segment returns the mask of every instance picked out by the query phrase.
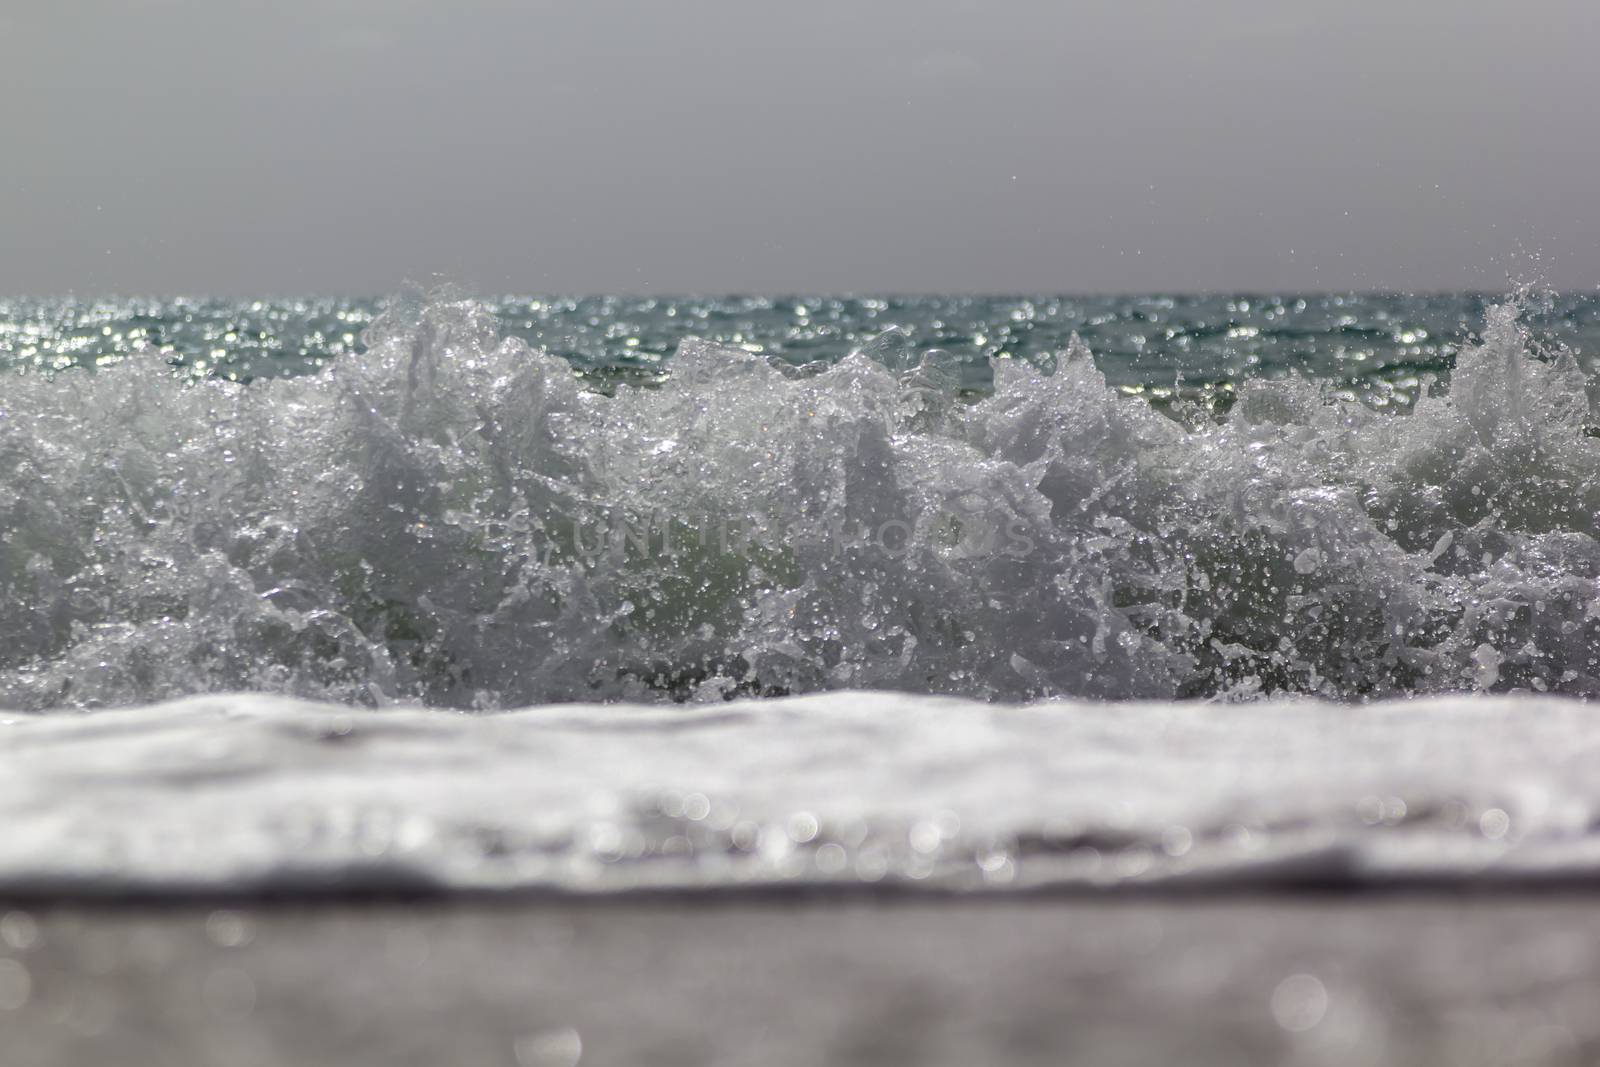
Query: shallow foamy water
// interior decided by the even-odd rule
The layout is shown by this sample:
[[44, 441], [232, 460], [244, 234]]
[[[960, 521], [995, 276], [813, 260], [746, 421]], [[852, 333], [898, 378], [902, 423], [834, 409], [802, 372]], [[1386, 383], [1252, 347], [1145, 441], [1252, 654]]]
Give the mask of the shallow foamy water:
[[947, 699], [849, 692], [685, 710], [621, 706], [565, 706], [477, 716], [415, 709], [357, 710], [261, 696], [203, 697], [136, 710], [10, 719], [0, 730], [0, 892], [136, 893], [431, 889], [571, 892], [809, 886], [948, 891], [1010, 891], [1045, 887], [1355, 885], [1418, 881], [1585, 881], [1600, 875], [1600, 746], [1592, 707], [1550, 698], [1451, 698], [1352, 707], [1313, 702], [984, 705]]

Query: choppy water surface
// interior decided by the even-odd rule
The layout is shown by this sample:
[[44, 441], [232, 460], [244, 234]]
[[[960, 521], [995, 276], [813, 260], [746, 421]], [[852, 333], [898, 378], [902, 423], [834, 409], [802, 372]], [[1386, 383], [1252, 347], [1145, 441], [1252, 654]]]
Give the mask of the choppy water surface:
[[[1078, 335], [1112, 385], [1131, 391], [1200, 390], [1256, 377], [1298, 372], [1341, 384], [1375, 404], [1406, 404], [1451, 362], [1478, 329], [1495, 295], [1269, 294], [1124, 297], [722, 297], [718, 298], [508, 297], [480, 301], [506, 334], [571, 360], [575, 366], [630, 381], [650, 380], [664, 371], [680, 342], [694, 337], [774, 357], [786, 363], [836, 362], [893, 326], [906, 332], [910, 347], [946, 349], [980, 382], [986, 359], [1015, 357], [1047, 365]], [[390, 301], [322, 298], [299, 300], [0, 300], [0, 362], [45, 371], [108, 365], [149, 349], [188, 375], [240, 380], [306, 373], [362, 346], [362, 333]], [[1600, 339], [1600, 299], [1567, 295], [1530, 302], [1530, 318], [1540, 339], [1591, 353]]]
[[[28, 710], [141, 703], [205, 691], [252, 690], [350, 702], [497, 708], [576, 700], [686, 701], [864, 687], [993, 699], [1235, 696], [1288, 692], [1346, 699], [1457, 690], [1600, 693], [1600, 453], [1579, 344], [1593, 309], [1586, 301], [1488, 306], [1469, 298], [1103, 302], [1105, 324], [1065, 301], [816, 301], [816, 311], [772, 300], [629, 304], [617, 300], [492, 307], [469, 299], [400, 300], [375, 321], [362, 305], [12, 306], [7, 330], [17, 360], [72, 348], [64, 322], [113, 316], [74, 351], [150, 345], [101, 365], [19, 369], [0, 391], [0, 707]], [[1163, 381], [1185, 346], [1164, 343], [1148, 365], [1124, 349], [1179, 322], [1207, 322], [1197, 373], [1234, 342], [1329, 371], [1324, 354], [1350, 343], [1448, 369], [1400, 415], [1338, 374], [1234, 377], [1229, 397], [1149, 401], [1111, 383]], [[666, 357], [648, 374], [598, 374], [643, 337]], [[536, 321], [579, 344], [549, 353], [514, 336]], [[1097, 359], [1070, 326], [1111, 337], [1112, 354]], [[1011, 342], [1015, 358], [975, 359]]]

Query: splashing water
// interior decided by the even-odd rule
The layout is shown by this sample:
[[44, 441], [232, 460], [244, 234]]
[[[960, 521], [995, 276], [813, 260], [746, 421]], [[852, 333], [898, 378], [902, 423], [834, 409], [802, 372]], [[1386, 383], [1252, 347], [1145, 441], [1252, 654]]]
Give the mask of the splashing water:
[[1165, 412], [1116, 392], [1077, 342], [1051, 361], [994, 360], [992, 387], [975, 392], [955, 356], [915, 350], [893, 332], [834, 364], [802, 366], [704, 342], [683, 341], [659, 387], [593, 391], [565, 360], [503, 335], [486, 307], [464, 299], [397, 305], [366, 329], [365, 345], [304, 376], [238, 383], [179, 379], [154, 355], [98, 370], [8, 377], [0, 394], [0, 706], [24, 710], [138, 703], [205, 691], [254, 690], [370, 704], [409, 700], [465, 709], [577, 700], [699, 700], [848, 688], [948, 693], [992, 700], [1317, 694], [1341, 699], [1478, 689], [1600, 694], [1600, 442], [1590, 435], [1586, 378], [1569, 352], [1539, 350], [1511, 304], [1490, 309], [1481, 342], [1461, 349], [1448, 394], [1420, 396], [1409, 415], [1382, 414], [1309, 380], [1248, 381], [1224, 417], [1180, 404]]

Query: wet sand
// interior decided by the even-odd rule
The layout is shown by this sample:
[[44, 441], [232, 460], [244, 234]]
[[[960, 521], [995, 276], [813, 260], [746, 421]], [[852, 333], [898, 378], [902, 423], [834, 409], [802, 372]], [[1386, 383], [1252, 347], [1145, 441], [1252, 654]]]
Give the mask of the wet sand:
[[430, 901], [133, 905], [0, 904], [0, 1062], [12, 1065], [469, 1065], [1016, 1064], [1576, 1064], [1600, 1061], [1600, 899], [1575, 894], [1389, 894], [1015, 899], [667, 898], [620, 900]]

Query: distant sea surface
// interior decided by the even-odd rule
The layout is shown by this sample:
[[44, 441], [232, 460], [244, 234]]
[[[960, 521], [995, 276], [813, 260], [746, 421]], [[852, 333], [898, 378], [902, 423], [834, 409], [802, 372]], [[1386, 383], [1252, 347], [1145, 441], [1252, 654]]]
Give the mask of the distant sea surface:
[[[507, 334], [560, 355], [584, 370], [645, 377], [664, 370], [682, 340], [694, 337], [799, 364], [835, 361], [896, 326], [914, 347], [944, 349], [974, 368], [990, 357], [1048, 361], [1078, 335], [1112, 385], [1125, 389], [1203, 388], [1253, 377], [1299, 373], [1346, 385], [1379, 403], [1407, 403], [1425, 380], [1449, 370], [1456, 353], [1482, 326], [1485, 309], [1505, 294], [1349, 294], [1134, 295], [1111, 297], [1023, 296], [944, 296], [504, 297], [480, 301]], [[245, 299], [82, 299], [0, 300], [0, 363], [43, 370], [106, 365], [151, 348], [184, 374], [238, 380], [306, 373], [362, 346], [361, 332], [393, 299]], [[1600, 347], [1600, 297], [1560, 294], [1529, 303], [1539, 337], [1594, 352]]]

